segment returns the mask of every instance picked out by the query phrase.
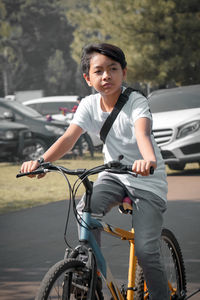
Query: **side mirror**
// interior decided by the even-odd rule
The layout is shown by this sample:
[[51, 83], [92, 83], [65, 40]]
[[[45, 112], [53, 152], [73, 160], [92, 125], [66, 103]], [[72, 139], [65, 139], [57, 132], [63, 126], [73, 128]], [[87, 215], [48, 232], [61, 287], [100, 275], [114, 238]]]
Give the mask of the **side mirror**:
[[15, 119], [14, 113], [10, 112], [11, 111], [7, 111], [3, 113], [3, 115], [4, 119], [12, 121], [16, 120]]

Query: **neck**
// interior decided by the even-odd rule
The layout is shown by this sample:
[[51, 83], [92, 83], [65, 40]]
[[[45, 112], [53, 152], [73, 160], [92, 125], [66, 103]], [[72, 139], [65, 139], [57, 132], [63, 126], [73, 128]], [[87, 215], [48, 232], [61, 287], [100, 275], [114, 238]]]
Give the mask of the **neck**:
[[114, 107], [121, 93], [121, 88], [117, 93], [110, 95], [105, 95], [101, 96], [101, 108], [104, 112], [108, 112], [112, 111], [112, 110]]

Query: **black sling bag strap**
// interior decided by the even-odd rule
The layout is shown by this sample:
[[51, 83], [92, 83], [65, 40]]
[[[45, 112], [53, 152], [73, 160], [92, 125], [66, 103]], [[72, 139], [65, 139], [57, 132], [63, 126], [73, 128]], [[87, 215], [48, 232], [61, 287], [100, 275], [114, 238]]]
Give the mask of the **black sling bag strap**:
[[110, 114], [105, 121], [101, 129], [100, 134], [100, 138], [103, 142], [105, 145], [105, 142], [107, 135], [113, 124], [117, 116], [122, 108], [128, 100], [130, 95], [132, 91], [134, 91], [135, 90], [130, 87], [129, 87], [122, 93], [121, 93], [113, 109]]

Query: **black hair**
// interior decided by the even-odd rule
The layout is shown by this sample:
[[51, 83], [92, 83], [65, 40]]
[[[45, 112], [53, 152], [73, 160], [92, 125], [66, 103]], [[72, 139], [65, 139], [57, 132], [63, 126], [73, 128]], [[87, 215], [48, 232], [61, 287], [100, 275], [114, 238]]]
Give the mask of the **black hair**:
[[105, 43], [101, 43], [99, 44], [91, 44], [84, 47], [82, 51], [81, 61], [82, 71], [84, 73], [87, 75], [89, 75], [90, 64], [90, 60], [93, 53], [96, 52], [104, 55], [110, 58], [115, 61], [117, 61], [121, 66], [124, 70], [127, 64], [125, 56], [122, 50], [118, 47], [117, 46]]

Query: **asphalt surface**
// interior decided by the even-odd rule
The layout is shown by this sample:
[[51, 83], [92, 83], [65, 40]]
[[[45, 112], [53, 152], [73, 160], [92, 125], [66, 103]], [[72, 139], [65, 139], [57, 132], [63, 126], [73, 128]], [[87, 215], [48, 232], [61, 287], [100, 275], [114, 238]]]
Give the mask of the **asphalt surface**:
[[[66, 246], [63, 237], [68, 201], [61, 201], [59, 202], [7, 214], [0, 215], [0, 299], [5, 300], [28, 300], [33, 299], [40, 282], [47, 269], [63, 257]], [[183, 173], [182, 176], [168, 176], [169, 187], [168, 202], [168, 209], [165, 215], [165, 220], [164, 225], [174, 232], [180, 244], [182, 251], [185, 263], [188, 286], [188, 295], [200, 287], [200, 196], [200, 173]], [[106, 235], [103, 237], [102, 248], [113, 273], [120, 282], [126, 279], [127, 273], [128, 259], [126, 253], [127, 243]], [[117, 225], [123, 228], [130, 228], [130, 217], [118, 213], [117, 209], [113, 209], [106, 217], [108, 223]], [[72, 246], [76, 244], [77, 238], [77, 230], [75, 220], [71, 218], [70, 223], [72, 225], [67, 233], [67, 236]], [[200, 293], [190, 299], [195, 300], [200, 299]]]

